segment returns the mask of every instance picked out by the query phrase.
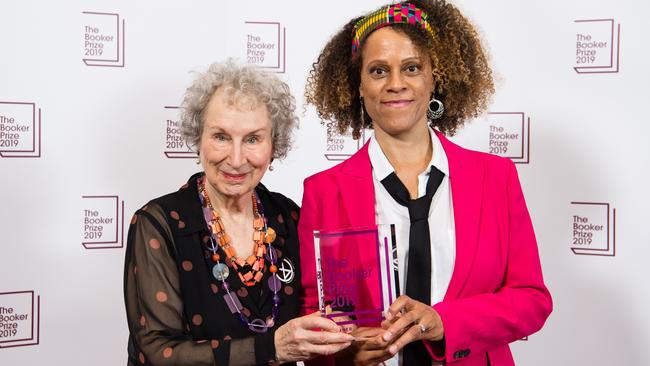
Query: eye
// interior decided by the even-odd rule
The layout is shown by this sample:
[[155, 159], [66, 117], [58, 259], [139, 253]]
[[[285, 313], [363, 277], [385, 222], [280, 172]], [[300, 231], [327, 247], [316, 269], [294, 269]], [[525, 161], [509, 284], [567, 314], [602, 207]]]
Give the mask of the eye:
[[257, 143], [260, 140], [258, 136], [254, 135], [247, 137], [245, 141], [247, 142], [245, 143], [253, 144]]
[[406, 73], [415, 74], [419, 72], [420, 72], [421, 68], [422, 68], [421, 65], [417, 64], [411, 64], [405, 67], [405, 69]]
[[386, 68], [382, 67], [372, 67], [369, 69], [369, 73], [374, 77], [379, 77], [386, 76], [384, 75], [388, 72]]
[[223, 142], [228, 140], [228, 136], [222, 133], [215, 133], [213, 136], [213, 137], [216, 141]]

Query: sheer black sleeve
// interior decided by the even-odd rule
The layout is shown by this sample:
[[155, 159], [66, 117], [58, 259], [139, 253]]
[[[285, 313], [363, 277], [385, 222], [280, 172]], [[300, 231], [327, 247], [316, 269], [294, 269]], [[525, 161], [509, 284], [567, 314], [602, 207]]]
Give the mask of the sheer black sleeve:
[[154, 204], [150, 204], [134, 214], [129, 230], [126, 254], [124, 284], [127, 319], [131, 338], [130, 359], [136, 364], [154, 365], [199, 366], [215, 365], [215, 359], [230, 360], [229, 365], [256, 365], [256, 348], [268, 350], [272, 347], [267, 339], [263, 340], [252, 337], [240, 339], [204, 340], [194, 340], [188, 329], [188, 323], [183, 311], [183, 301], [181, 296], [178, 269], [175, 258], [175, 248], [169, 226], [160, 207]]

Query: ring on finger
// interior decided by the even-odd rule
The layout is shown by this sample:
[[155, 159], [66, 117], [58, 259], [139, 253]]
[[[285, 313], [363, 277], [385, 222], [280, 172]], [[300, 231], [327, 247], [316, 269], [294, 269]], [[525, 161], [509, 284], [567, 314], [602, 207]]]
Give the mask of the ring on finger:
[[428, 330], [428, 328], [424, 325], [420, 323], [418, 323], [418, 324], [420, 331], [422, 334], [427, 332]]

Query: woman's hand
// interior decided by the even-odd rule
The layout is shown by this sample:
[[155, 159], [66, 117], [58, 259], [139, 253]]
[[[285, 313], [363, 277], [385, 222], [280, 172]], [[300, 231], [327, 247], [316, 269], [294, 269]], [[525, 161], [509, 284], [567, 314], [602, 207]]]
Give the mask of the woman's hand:
[[337, 360], [336, 364], [351, 365], [376, 365], [394, 356], [388, 350], [389, 343], [383, 340], [382, 336], [385, 331], [381, 328], [375, 328], [361, 327], [354, 330], [352, 334], [356, 338], [351, 347], [337, 354]]
[[342, 332], [340, 327], [333, 321], [320, 316], [319, 311], [312, 314], [293, 319], [283, 325], [276, 331], [274, 336], [277, 360], [281, 363], [301, 361], [306, 360], [321, 355], [330, 355], [349, 347], [354, 339], [352, 335]]
[[390, 306], [386, 315], [386, 319], [382, 324], [382, 328], [387, 329], [382, 336], [383, 340], [391, 344], [388, 348], [389, 352], [393, 355], [400, 351], [403, 347], [409, 343], [420, 340], [438, 341], [444, 338], [444, 328], [440, 316], [431, 306], [412, 299], [408, 296], [402, 295]]

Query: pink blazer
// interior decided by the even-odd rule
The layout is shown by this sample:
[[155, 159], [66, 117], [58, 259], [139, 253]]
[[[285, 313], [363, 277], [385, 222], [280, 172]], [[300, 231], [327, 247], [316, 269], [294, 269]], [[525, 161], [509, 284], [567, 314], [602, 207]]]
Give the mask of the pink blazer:
[[[456, 258], [452, 278], [443, 301], [433, 305], [443, 321], [445, 336], [444, 348], [441, 343], [424, 342], [433, 357], [460, 366], [482, 365], [501, 366], [514, 364], [508, 344], [539, 331], [552, 310], [552, 299], [544, 283], [534, 232], [514, 164], [508, 159], [468, 150], [454, 144], [436, 131], [448, 158], [456, 234]], [[308, 178], [304, 181], [304, 193], [298, 230], [301, 247], [302, 284], [304, 291], [303, 312], [312, 312], [318, 309], [313, 240], [312, 230], [375, 225], [375, 205], [371, 166], [366, 145], [345, 162]]]

